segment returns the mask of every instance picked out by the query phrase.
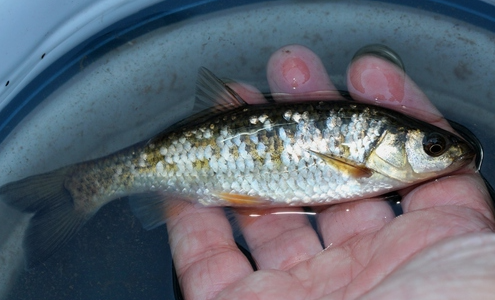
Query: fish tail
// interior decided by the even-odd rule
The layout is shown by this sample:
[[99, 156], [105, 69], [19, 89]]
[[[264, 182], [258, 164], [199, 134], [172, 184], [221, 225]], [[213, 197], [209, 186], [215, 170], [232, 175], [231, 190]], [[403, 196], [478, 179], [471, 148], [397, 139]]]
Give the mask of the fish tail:
[[69, 192], [64, 186], [64, 181], [71, 168], [63, 168], [48, 173], [32, 176], [0, 187], [0, 197], [4, 202], [21, 211], [29, 213], [34, 213], [26, 230], [23, 244], [26, 261], [26, 268], [30, 269], [43, 262], [47, 259], [73, 236], [94, 213], [75, 209], [74, 200]]

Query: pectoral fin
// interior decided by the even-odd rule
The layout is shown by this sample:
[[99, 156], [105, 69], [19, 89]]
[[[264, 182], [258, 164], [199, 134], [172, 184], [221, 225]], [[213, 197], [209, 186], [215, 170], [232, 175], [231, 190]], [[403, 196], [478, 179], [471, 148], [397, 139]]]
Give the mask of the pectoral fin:
[[369, 177], [373, 174], [373, 170], [363, 165], [359, 165], [354, 162], [344, 158], [336, 156], [332, 154], [328, 154], [320, 153], [315, 151], [309, 150], [312, 153], [321, 159], [328, 164], [332, 166], [342, 172], [346, 173], [355, 178], [365, 178]]

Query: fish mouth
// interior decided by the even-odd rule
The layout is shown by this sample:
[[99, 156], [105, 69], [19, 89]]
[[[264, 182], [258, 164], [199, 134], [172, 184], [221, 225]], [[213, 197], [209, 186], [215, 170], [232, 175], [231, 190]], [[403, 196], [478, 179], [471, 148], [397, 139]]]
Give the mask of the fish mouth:
[[468, 165], [474, 164], [476, 169], [478, 170], [481, 165], [481, 160], [479, 159], [479, 155], [475, 150], [472, 146], [471, 148], [470, 143], [460, 142], [457, 146], [461, 153], [461, 154], [456, 157], [452, 160], [451, 167], [449, 168], [450, 170], [463, 168], [464, 167]]
[[454, 163], [462, 162], [466, 161], [470, 161], [476, 157], [476, 153], [473, 151], [461, 155], [454, 160]]
[[475, 159], [475, 165], [477, 170], [480, 170], [484, 155], [483, 147], [481, 143], [474, 133], [466, 127], [452, 120], [447, 120], [452, 127], [463, 139], [456, 142], [457, 145], [464, 153], [457, 158], [454, 162], [461, 162], [470, 160]]
[[453, 161], [454, 164], [466, 163], [473, 160], [474, 158], [478, 156], [477, 153], [482, 153], [482, 149], [477, 147], [471, 142], [467, 140], [457, 140], [454, 144], [460, 154]]
[[476, 170], [480, 170], [483, 159], [484, 154], [484, 150], [480, 142], [474, 134], [466, 129], [461, 133], [461, 137], [465, 140], [459, 142], [459, 146], [462, 151], [462, 154], [457, 160], [461, 162], [470, 162], [474, 161], [474, 163]]

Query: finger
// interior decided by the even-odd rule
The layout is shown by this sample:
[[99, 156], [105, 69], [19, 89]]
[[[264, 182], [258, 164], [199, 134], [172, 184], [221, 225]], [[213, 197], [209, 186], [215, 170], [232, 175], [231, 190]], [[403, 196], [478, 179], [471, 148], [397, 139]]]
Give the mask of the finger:
[[[180, 286], [186, 299], [209, 299], [230, 284], [244, 277], [253, 272], [250, 263], [236, 245], [233, 236], [230, 224], [221, 208], [209, 208], [199, 207], [184, 201], [178, 201], [172, 200], [167, 209], [167, 227], [169, 235], [169, 241]], [[231, 82], [227, 84], [243, 99], [250, 104], [266, 103], [265, 99], [258, 89], [243, 83]]]
[[[241, 215], [239, 219], [245, 239], [260, 269], [280, 269], [285, 270], [297, 263], [311, 257], [322, 250], [321, 244], [317, 234], [313, 229], [306, 216], [298, 214], [303, 210], [299, 208], [291, 208], [291, 215], [264, 214], [254, 219]], [[319, 58], [307, 48], [296, 45], [290, 45], [279, 50], [271, 57], [267, 66], [267, 77], [273, 93], [307, 93], [315, 91], [335, 90], [328, 77]], [[277, 212], [276, 208], [270, 212]]]
[[479, 215], [478, 218], [481, 218], [493, 224], [494, 218], [490, 203], [492, 201], [483, 181], [479, 175], [475, 174], [462, 174], [441, 178], [431, 182], [422, 185], [414, 189], [405, 196], [402, 201], [403, 211], [407, 213], [436, 207], [440, 209], [445, 209], [450, 210], [450, 207], [457, 207], [465, 210], [466, 208]]
[[180, 285], [185, 299], [211, 299], [220, 291], [231, 284], [253, 272], [250, 263], [237, 247], [233, 239], [231, 227], [222, 209], [216, 208], [195, 207], [193, 204], [183, 202], [179, 205], [175, 204], [167, 209], [167, 228], [169, 236], [169, 241]]
[[[377, 57], [368, 55], [360, 57], [351, 63], [348, 72], [348, 88], [353, 97], [363, 102], [378, 103], [383, 106], [403, 111], [402, 107], [406, 106], [406, 113], [448, 130], [452, 131], [446, 120], [442, 117], [440, 113], [427, 98], [426, 96], [408, 76], [399, 68], [390, 62]], [[431, 194], [424, 198], [411, 196], [403, 200], [403, 208], [405, 212], [428, 207], [432, 207], [437, 205], [442, 206], [448, 204], [452, 199], [448, 200], [453, 191], [445, 190], [441, 194], [435, 186], [443, 187], [444, 183], [433, 183], [432, 189], [443, 196], [434, 198]], [[468, 176], [465, 178], [472, 178], [471, 183], [466, 184], [472, 188], [478, 186], [486, 195], [486, 189], [483, 182], [479, 176], [472, 174], [473, 178]], [[487, 205], [486, 197], [478, 197], [479, 201], [471, 202], [476, 205], [478, 210], [491, 215], [491, 211], [486, 209]], [[459, 186], [452, 186], [453, 189], [471, 189], [465, 185], [464, 180], [460, 180]], [[451, 179], [447, 179], [445, 184], [449, 189], [451, 186], [450, 181], [458, 181]], [[423, 185], [419, 190], [425, 189], [425, 194], [429, 193], [431, 187], [425, 188]], [[429, 199], [427, 202], [420, 199]], [[466, 173], [470, 171], [466, 168]], [[410, 205], [411, 201], [414, 205]]]
[[318, 215], [318, 226], [324, 242], [324, 247], [333, 246], [338, 246], [348, 241], [354, 237], [378, 231], [395, 217], [394, 213], [389, 204], [382, 199], [369, 199], [335, 205], [328, 208]]
[[231, 82], [233, 83], [228, 83], [228, 86], [234, 90], [246, 103], [251, 104], [260, 104], [267, 103], [267, 102], [265, 98], [261, 92], [256, 88], [250, 85], [243, 83]]
[[[425, 96], [404, 73], [401, 69], [388, 61], [370, 55], [360, 57], [351, 63], [347, 74], [349, 91], [355, 100], [376, 104], [402, 110], [405, 105], [411, 106], [413, 112], [427, 112], [432, 111], [436, 122], [443, 119], [440, 114], [431, 104]], [[331, 245], [339, 245], [356, 236], [380, 230], [384, 226], [394, 218], [395, 214], [389, 204], [382, 200], [370, 200], [346, 203], [333, 206], [318, 215], [318, 224], [325, 246]], [[411, 98], [418, 99], [413, 102], [406, 100]]]
[[347, 79], [348, 90], [354, 99], [364, 102], [375, 104], [397, 110], [445, 129], [452, 131], [446, 120], [441, 115], [441, 114], [412, 80], [404, 71], [392, 63], [388, 61], [372, 55], [366, 55], [357, 58], [351, 64], [348, 70]]
[[253, 217], [243, 214], [238, 215], [238, 220], [243, 232], [244, 237], [248, 244], [252, 254], [256, 261], [259, 269], [269, 269], [288, 270], [293, 266], [309, 258], [322, 251], [322, 247], [317, 235], [306, 216], [301, 215], [302, 211], [300, 208], [276, 208], [265, 210], [256, 217]]
[[[312, 256], [322, 250], [317, 236], [305, 216], [293, 215], [271, 215], [271, 213], [281, 212], [281, 208], [272, 210], [264, 210], [259, 213], [261, 216], [254, 218], [241, 213], [237, 215], [238, 220], [250, 249], [260, 269], [288, 269], [293, 265]], [[237, 92], [247, 103], [252, 104], [266, 103], [266, 101], [260, 92], [255, 88], [249, 85], [241, 83], [229, 83], [229, 86]], [[292, 209], [292, 213], [302, 212], [302, 209]], [[286, 208], [284, 212], [289, 212]], [[310, 238], [311, 242], [307, 243]]]
[[331, 82], [327, 73], [319, 57], [306, 47], [299, 45], [288, 45], [276, 51], [270, 58], [267, 67], [267, 77], [270, 88], [276, 100], [288, 100], [284, 96], [277, 93], [290, 94], [295, 97], [288, 97], [299, 101], [310, 94], [312, 99], [318, 96], [318, 99], [331, 97], [338, 98], [335, 87]]

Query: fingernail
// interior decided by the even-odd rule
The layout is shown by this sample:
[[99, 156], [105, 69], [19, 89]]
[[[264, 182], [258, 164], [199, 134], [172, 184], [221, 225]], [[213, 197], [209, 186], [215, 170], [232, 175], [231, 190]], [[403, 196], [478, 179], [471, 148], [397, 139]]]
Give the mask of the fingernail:
[[304, 85], [311, 77], [309, 69], [305, 62], [299, 58], [288, 58], [283, 62], [282, 69], [282, 75], [288, 86], [295, 90], [302, 85]]
[[404, 100], [405, 92], [405, 73], [393, 66], [388, 63], [389, 61], [384, 62], [381, 57], [371, 56], [360, 56], [360, 58], [353, 61], [350, 67], [350, 75], [348, 84], [349, 84], [365, 98], [379, 103], [383, 101], [400, 103]]
[[390, 48], [384, 45], [380, 44], [371, 44], [361, 48], [356, 52], [351, 60], [351, 63], [363, 56], [367, 56], [368, 55], [377, 57], [388, 61], [392, 63], [398, 67], [405, 72], [405, 68], [403, 63], [399, 55], [394, 51]]

